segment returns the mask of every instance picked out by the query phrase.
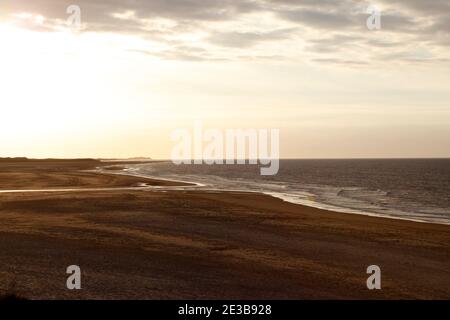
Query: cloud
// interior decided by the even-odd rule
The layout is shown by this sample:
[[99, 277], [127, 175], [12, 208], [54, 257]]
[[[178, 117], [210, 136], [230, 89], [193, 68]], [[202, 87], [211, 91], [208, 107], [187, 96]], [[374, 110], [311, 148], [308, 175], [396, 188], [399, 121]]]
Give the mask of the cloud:
[[266, 32], [256, 33], [258, 32], [220, 32], [212, 34], [208, 39], [211, 43], [227, 47], [244, 48], [248, 48], [262, 42], [273, 41], [280, 41], [289, 37], [289, 35], [296, 30], [291, 28], [289, 29], [283, 29]]
[[428, 15], [428, 16], [443, 15], [448, 15], [450, 8], [450, 2], [447, 0], [431, 0], [433, 1], [425, 0], [406, 0], [408, 1], [400, 0], [377, 0], [386, 4], [396, 8], [400, 11], [404, 11], [405, 10], [411, 13], [421, 16]]
[[340, 29], [344, 28], [355, 27], [354, 21], [350, 16], [346, 15], [335, 14], [334, 12], [325, 12], [317, 10], [301, 9], [303, 10], [288, 10], [278, 12], [279, 16], [290, 21], [298, 23], [311, 28], [328, 29]]
[[246, 0], [168, 0], [81, 0], [75, 1], [71, 0], [14, 0], [8, 7], [9, 11], [23, 11], [43, 14], [48, 17], [54, 19], [65, 19], [66, 8], [71, 5], [78, 5], [86, 15], [90, 23], [96, 23], [117, 22], [117, 19], [112, 14], [118, 12], [131, 11], [135, 12], [136, 17], [148, 19], [150, 18], [161, 17], [172, 19], [179, 19], [211, 21], [231, 19], [242, 13], [249, 12], [256, 9], [252, 1]]
[[[382, 61], [414, 63], [419, 60], [442, 62], [449, 58], [450, 28], [450, 0], [378, 0], [374, 1], [381, 11], [382, 30], [370, 32], [366, 26], [367, 14], [366, 9], [373, 2], [362, 0], [152, 0], [13, 0], [0, 13], [0, 19], [13, 21], [23, 27], [38, 31], [61, 30], [68, 16], [66, 10], [69, 5], [75, 4], [81, 7], [82, 21], [85, 32], [112, 33], [137, 36], [152, 42], [161, 44], [161, 50], [140, 50], [144, 53], [166, 59], [176, 59], [193, 61], [256, 60], [260, 57], [262, 62], [273, 56], [279, 59], [290, 59], [298, 57], [319, 63], [326, 63], [352, 65], [346, 56], [358, 56], [356, 60], [377, 62]], [[37, 23], [32, 19], [19, 19], [13, 15], [25, 13], [45, 17], [45, 22]], [[425, 59], [414, 59], [414, 50], [422, 46], [431, 54]], [[382, 51], [390, 50], [390, 56]]]
[[346, 59], [330, 58], [315, 58], [317, 59], [313, 59], [313, 61], [321, 63], [328, 63], [340, 65], [349, 66], [353, 67], [356, 66], [360, 66], [367, 65], [367, 62], [362, 60], [350, 60]]

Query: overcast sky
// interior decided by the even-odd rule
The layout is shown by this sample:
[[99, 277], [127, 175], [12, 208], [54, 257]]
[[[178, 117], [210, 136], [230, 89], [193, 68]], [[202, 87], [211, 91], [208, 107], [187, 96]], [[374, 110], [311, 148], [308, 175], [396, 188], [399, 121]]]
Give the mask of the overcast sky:
[[[2, 118], [0, 156], [61, 157], [113, 157], [146, 156], [169, 158], [172, 145], [169, 133], [178, 128], [191, 128], [194, 120], [203, 120], [205, 127], [232, 128], [281, 128], [281, 153], [283, 157], [450, 157], [450, 0], [379, 0], [375, 1], [291, 0], [14, 0], [0, 0], [0, 74]], [[67, 9], [72, 4], [81, 8], [81, 30], [67, 25]], [[381, 30], [368, 30], [368, 7], [376, 7], [381, 12]]]

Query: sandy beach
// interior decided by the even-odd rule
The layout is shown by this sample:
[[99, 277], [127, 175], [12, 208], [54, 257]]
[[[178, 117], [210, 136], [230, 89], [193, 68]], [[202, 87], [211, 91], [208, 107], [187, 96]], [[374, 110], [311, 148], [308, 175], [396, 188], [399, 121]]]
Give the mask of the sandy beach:
[[[288, 203], [266, 195], [241, 192], [211, 192], [195, 190], [175, 191], [159, 190], [115, 190], [83, 191], [83, 188], [111, 188], [136, 187], [143, 183], [159, 186], [173, 186], [177, 183], [113, 174], [100, 174], [88, 171], [105, 164], [94, 160], [48, 160], [44, 161], [0, 161], [0, 191], [13, 189], [82, 188], [76, 192], [0, 193], [0, 295], [13, 294], [30, 299], [450, 299], [450, 226], [338, 213]], [[82, 291], [66, 290], [66, 267], [78, 264], [82, 270]], [[368, 290], [366, 286], [366, 267], [377, 264], [382, 269], [382, 290]]]

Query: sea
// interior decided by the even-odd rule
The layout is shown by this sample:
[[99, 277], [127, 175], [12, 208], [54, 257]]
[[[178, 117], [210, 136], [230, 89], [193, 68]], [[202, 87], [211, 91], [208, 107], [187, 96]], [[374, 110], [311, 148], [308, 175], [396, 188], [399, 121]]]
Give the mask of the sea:
[[280, 168], [278, 174], [273, 176], [261, 176], [259, 165], [176, 165], [169, 161], [130, 165], [128, 169], [129, 173], [155, 178], [191, 182], [197, 184], [197, 188], [205, 190], [225, 190], [260, 192], [277, 197], [289, 202], [340, 212], [442, 224], [450, 224], [450, 159], [348, 159], [330, 160], [320, 159], [296, 160], [280, 160]]

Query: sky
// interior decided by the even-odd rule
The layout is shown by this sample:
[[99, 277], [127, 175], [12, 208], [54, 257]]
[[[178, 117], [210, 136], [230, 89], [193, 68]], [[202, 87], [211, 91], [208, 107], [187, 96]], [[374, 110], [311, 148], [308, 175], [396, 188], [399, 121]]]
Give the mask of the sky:
[[[280, 154], [284, 158], [445, 157], [450, 157], [450, 0], [379, 0], [375, 1], [331, 0], [0, 0], [0, 156], [55, 157], [134, 157], [141, 156], [163, 159], [169, 158], [174, 144], [170, 139], [172, 131], [182, 128], [192, 129], [195, 121], [201, 121], [206, 128], [231, 129], [235, 128], [280, 129]], [[380, 11], [380, 29], [370, 30], [367, 25], [370, 6]], [[73, 11], [66, 12], [71, 4], [80, 7], [80, 26], [74, 24]]]

